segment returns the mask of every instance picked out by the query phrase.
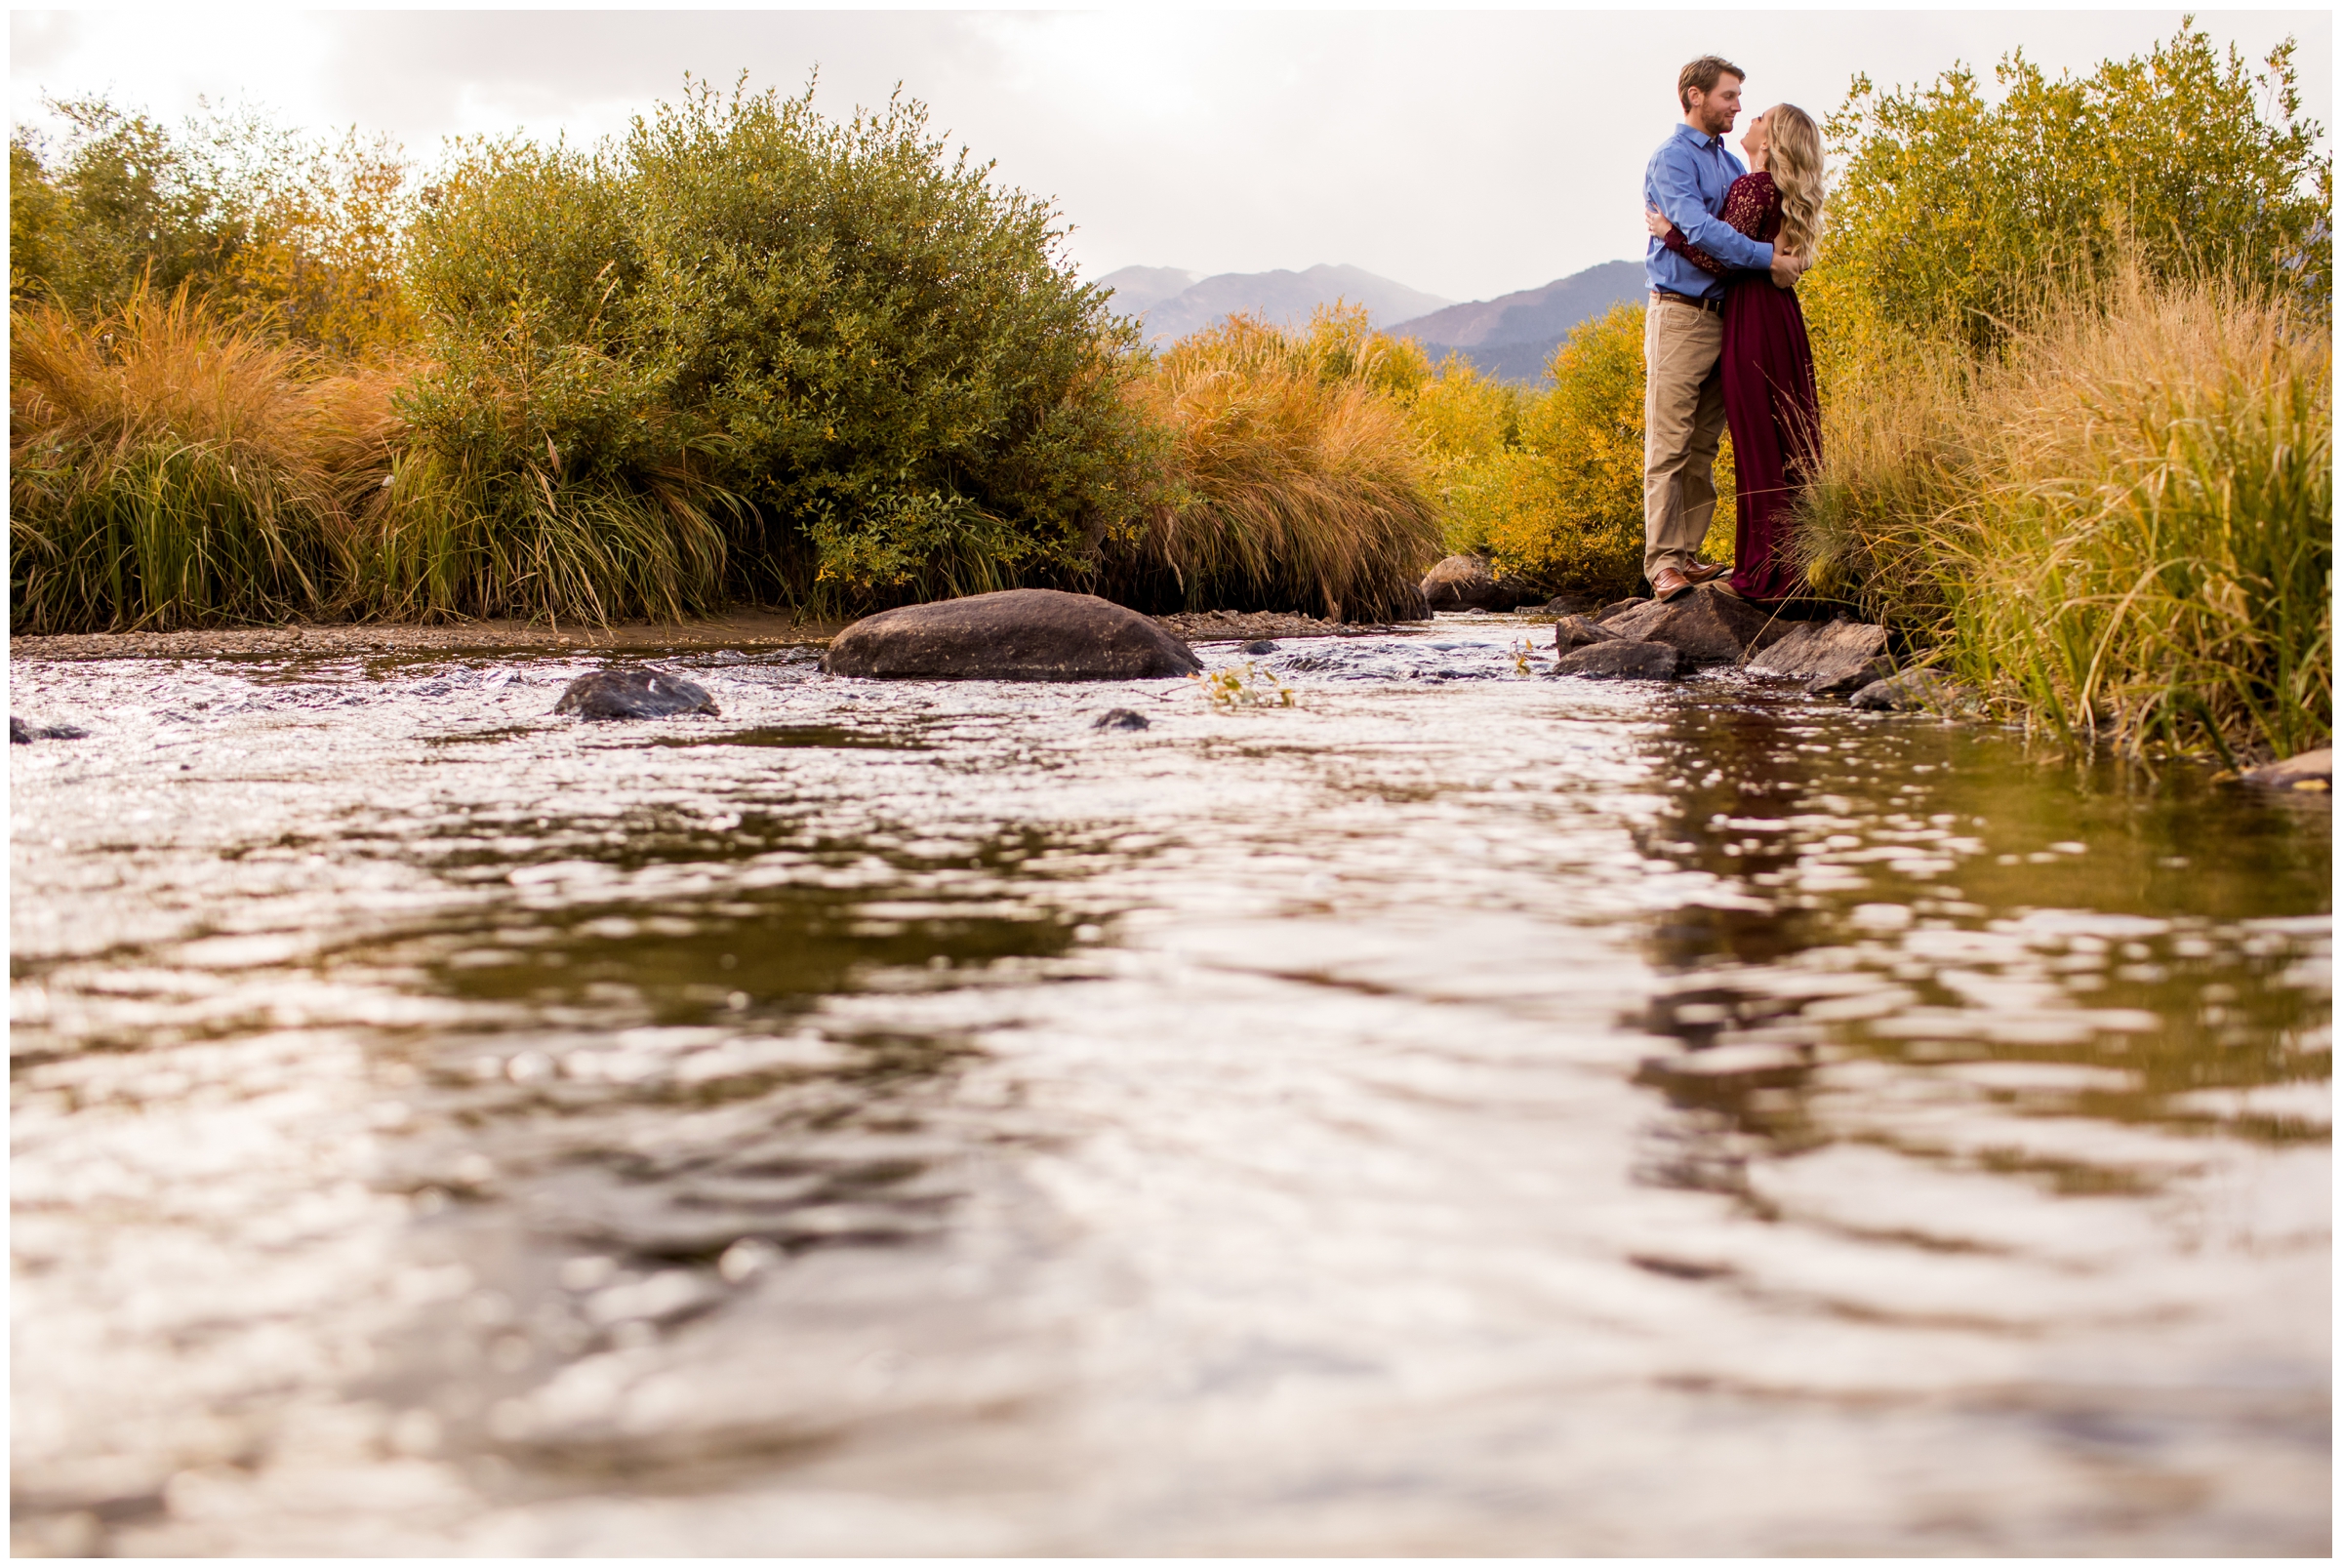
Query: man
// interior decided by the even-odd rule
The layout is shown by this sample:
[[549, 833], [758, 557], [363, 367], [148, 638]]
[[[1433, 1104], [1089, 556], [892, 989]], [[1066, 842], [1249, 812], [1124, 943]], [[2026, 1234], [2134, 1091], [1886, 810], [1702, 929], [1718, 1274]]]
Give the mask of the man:
[[[1716, 501], [1712, 468], [1726, 422], [1719, 367], [1723, 283], [1652, 238], [1646, 252], [1646, 277], [1651, 289], [1645, 328], [1645, 574], [1659, 599], [1676, 600], [1729, 568], [1699, 562], [1696, 552], [1709, 528]], [[1797, 261], [1743, 235], [1719, 219], [1726, 192], [1746, 169], [1722, 141], [1740, 112], [1743, 71], [1717, 57], [1704, 56], [1681, 68], [1677, 96], [1684, 117], [1645, 167], [1644, 204], [1662, 211], [1690, 245], [1734, 268], [1768, 272], [1780, 287], [1793, 287], [1802, 269]]]

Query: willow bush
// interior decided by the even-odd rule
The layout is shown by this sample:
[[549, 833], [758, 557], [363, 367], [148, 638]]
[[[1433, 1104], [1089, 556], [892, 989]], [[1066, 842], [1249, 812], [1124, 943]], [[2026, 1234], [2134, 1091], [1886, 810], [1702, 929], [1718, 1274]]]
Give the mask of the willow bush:
[[2231, 47], [2224, 57], [2191, 20], [2145, 56], [2104, 62], [2087, 75], [2050, 77], [2017, 51], [1996, 67], [1997, 100], [1989, 101], [1973, 70], [1956, 66], [1928, 85], [1882, 93], [1863, 77], [1826, 126], [1835, 158], [1822, 258], [1801, 288], [1824, 357], [1895, 353], [1903, 336], [1989, 351], [2058, 284], [2101, 285], [2123, 266], [2152, 281], [2213, 274], [2257, 293], [2283, 292], [2313, 310], [2324, 310], [2332, 287], [2330, 157], [2319, 155], [2322, 127], [2303, 117], [2292, 40], [2278, 46], [2257, 72]]
[[[1101, 538], [1135, 514], [1141, 434], [1122, 389], [1138, 370], [1134, 332], [1064, 260], [1054, 213], [927, 134], [924, 107], [904, 100], [839, 123], [823, 119], [804, 96], [717, 92], [704, 85], [636, 121], [626, 137], [595, 155], [510, 141], [470, 145], [419, 219], [414, 278], [443, 362], [500, 342], [515, 356], [606, 367], [612, 417], [572, 423], [569, 447], [583, 472], [693, 472], [731, 502], [731, 585], [853, 608], [1079, 571]], [[541, 424], [507, 417], [511, 377], [467, 414], [465, 382], [439, 377], [409, 400], [420, 439], [452, 463], [448, 431], [461, 429], [472, 468], [527, 490]], [[512, 451], [500, 460], [485, 445], [508, 427]], [[643, 438], [666, 443], [661, 456], [633, 451]]]

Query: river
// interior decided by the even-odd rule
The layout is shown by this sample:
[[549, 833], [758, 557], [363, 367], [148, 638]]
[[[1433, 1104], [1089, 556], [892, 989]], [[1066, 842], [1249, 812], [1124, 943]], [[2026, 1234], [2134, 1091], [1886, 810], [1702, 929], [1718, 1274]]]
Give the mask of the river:
[[[810, 650], [676, 652], [722, 716], [589, 726], [548, 712], [585, 654], [12, 662], [14, 712], [93, 734], [12, 747], [13, 1532], [21, 1553], [2323, 1553], [2330, 1546], [2330, 815], [2206, 779], [2039, 761], [2008, 731], [1877, 714], [1731, 673], [1662, 687], [1550, 679], [1513, 617], [1466, 617], [1406, 634], [1203, 650], [1235, 688], [875, 683], [824, 678]], [[1150, 727], [1094, 729], [1117, 705]]]

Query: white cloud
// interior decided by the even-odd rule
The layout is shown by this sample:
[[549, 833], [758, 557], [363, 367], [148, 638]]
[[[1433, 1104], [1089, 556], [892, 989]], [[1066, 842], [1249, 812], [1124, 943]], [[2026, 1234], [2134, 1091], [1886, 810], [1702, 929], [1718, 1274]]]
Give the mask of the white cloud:
[[[1683, 58], [1714, 50], [1749, 67], [1751, 101], [1835, 107], [1857, 69], [1883, 83], [1924, 81], [1960, 59], [1983, 68], [2016, 46], [2053, 69], [2139, 52], [2177, 28], [2180, 12], [262, 12], [187, 8], [166, 13], [18, 12], [11, 16], [11, 105], [18, 121], [39, 120], [41, 96], [99, 92], [171, 117], [192, 110], [197, 95], [262, 103], [291, 124], [387, 130], [427, 160], [446, 135], [515, 130], [591, 140], [681, 87], [684, 73], [795, 92], [818, 62], [827, 111], [883, 101], [896, 83], [932, 105], [934, 122], [1020, 185], [1054, 196], [1076, 230], [1070, 248], [1092, 274], [1136, 261], [1218, 272], [1347, 261], [1447, 298], [1484, 298], [1640, 250], [1636, 195], [1643, 159], [1673, 122], [1673, 75]], [[2257, 58], [2287, 31], [2298, 35], [2308, 112], [2330, 122], [2330, 13], [2203, 12], [2201, 25]]]

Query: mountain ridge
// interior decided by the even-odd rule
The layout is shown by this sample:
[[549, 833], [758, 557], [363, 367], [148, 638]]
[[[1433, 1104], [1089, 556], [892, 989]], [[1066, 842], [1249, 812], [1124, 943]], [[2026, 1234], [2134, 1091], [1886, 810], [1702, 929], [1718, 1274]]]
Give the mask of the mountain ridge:
[[1304, 322], [1314, 307], [1340, 300], [1366, 306], [1377, 330], [1417, 340], [1435, 362], [1453, 351], [1492, 378], [1532, 382], [1543, 380], [1554, 351], [1575, 327], [1621, 302], [1641, 298], [1646, 286], [1641, 262], [1622, 260], [1597, 264], [1545, 284], [1481, 301], [1451, 302], [1347, 264], [1200, 276], [1184, 268], [1132, 265], [1103, 275], [1096, 283], [1110, 290], [1117, 309], [1139, 316], [1146, 340], [1159, 346], [1241, 312], [1257, 313], [1282, 325]]
[[[1104, 275], [1096, 282], [1114, 291], [1116, 307], [1140, 317], [1146, 341], [1159, 344], [1210, 327], [1235, 313], [1258, 313], [1279, 324], [1305, 322], [1314, 308], [1340, 301], [1364, 305], [1377, 325], [1393, 320], [1433, 313], [1455, 302], [1351, 265], [1321, 263], [1298, 272], [1284, 269], [1253, 273], [1224, 273], [1198, 278], [1178, 268], [1130, 266]], [[1172, 294], [1156, 293], [1183, 276], [1191, 280]]]
[[1619, 261], [1597, 264], [1533, 289], [1517, 291], [1487, 301], [1461, 303], [1388, 327], [1392, 335], [1415, 338], [1435, 360], [1451, 349], [1462, 355], [1483, 374], [1514, 381], [1541, 381], [1553, 352], [1575, 327], [1624, 302], [1640, 298], [1647, 287], [1640, 261]]

